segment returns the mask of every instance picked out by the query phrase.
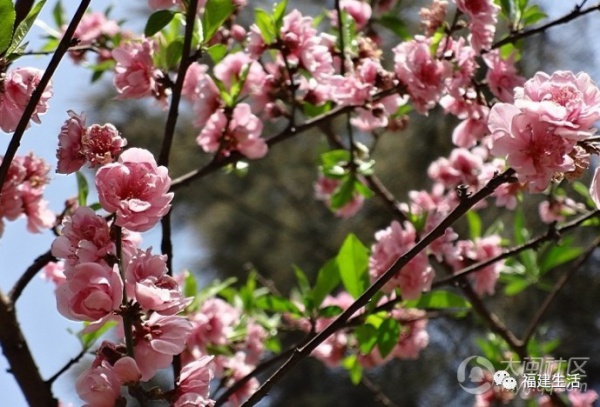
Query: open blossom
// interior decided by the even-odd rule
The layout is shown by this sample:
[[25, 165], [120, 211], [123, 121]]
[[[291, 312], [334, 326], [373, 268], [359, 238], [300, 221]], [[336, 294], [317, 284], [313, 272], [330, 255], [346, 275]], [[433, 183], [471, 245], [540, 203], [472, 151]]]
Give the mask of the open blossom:
[[[29, 101], [33, 92], [40, 82], [43, 73], [40, 69], [25, 67], [27, 68], [17, 68], [10, 70], [0, 82], [0, 128], [7, 133], [14, 132]], [[48, 101], [53, 94], [51, 82], [49, 83], [42, 95], [31, 117], [34, 122], [39, 124], [40, 120], [39, 115], [46, 113], [48, 106]]]
[[83, 113], [79, 115], [69, 109], [68, 113], [69, 117], [62, 126], [59, 135], [59, 143], [56, 155], [58, 162], [56, 172], [63, 174], [69, 174], [78, 171], [85, 163], [85, 156], [82, 151], [81, 139], [85, 130], [85, 117]]
[[313, 26], [313, 19], [307, 16], [303, 16], [298, 10], [294, 10], [283, 18], [283, 22], [280, 35], [286, 50], [286, 60], [293, 66], [298, 66], [311, 73], [312, 76], [318, 79], [326, 78], [334, 72], [332, 55], [322, 36], [317, 35], [317, 31]]
[[140, 305], [142, 309], [155, 311], [163, 315], [171, 315], [175, 314], [183, 309], [187, 303], [184, 298], [178, 284], [171, 276], [167, 275], [166, 259], [166, 255], [151, 255], [151, 248], [146, 251], [138, 250], [137, 254], [133, 256], [127, 265], [125, 270], [128, 298], [134, 298]]
[[433, 0], [431, 6], [428, 8], [421, 8], [419, 14], [426, 36], [432, 36], [437, 30], [437, 29], [443, 25], [445, 18], [448, 1], [444, 0]]
[[417, 359], [421, 350], [425, 348], [429, 343], [429, 335], [426, 330], [428, 321], [425, 317], [425, 311], [417, 309], [394, 309], [391, 313], [394, 318], [400, 321], [401, 325], [401, 333], [398, 340], [398, 344], [394, 348], [391, 353], [392, 356], [402, 359]]
[[[378, 231], [375, 235], [376, 242], [372, 247], [371, 256], [369, 260], [370, 279], [374, 281], [382, 275], [398, 258], [409, 250], [415, 245], [416, 237], [416, 231], [411, 223], [405, 222], [404, 227], [394, 220], [391, 225], [386, 229]], [[418, 298], [422, 292], [430, 289], [434, 276], [434, 271], [430, 266], [425, 253], [420, 253], [398, 272], [383, 286], [382, 291], [388, 293], [396, 288], [400, 288], [402, 298], [410, 300]]]
[[192, 329], [192, 325], [185, 318], [177, 316], [162, 316], [155, 313], [141, 326], [136, 328], [135, 334], [136, 342], [134, 348], [134, 353], [137, 364], [142, 374], [142, 380], [146, 381], [153, 377], [157, 371], [170, 365], [172, 361], [173, 356], [181, 353], [185, 348], [186, 340]]
[[[488, 260], [498, 256], [503, 252], [500, 236], [492, 235], [472, 241], [468, 240], [456, 242], [457, 252], [453, 254], [452, 258], [448, 259], [456, 271], [458, 271], [472, 264]], [[480, 295], [486, 294], [493, 295], [495, 291], [495, 286], [505, 261], [498, 261], [481, 269], [474, 273], [472, 273], [467, 277], [472, 281], [474, 291]]]
[[468, 28], [470, 32], [469, 39], [473, 48], [478, 52], [489, 49], [493, 41], [500, 7], [494, 3], [494, 0], [456, 0], [457, 8], [467, 16], [469, 20]]
[[120, 307], [123, 296], [123, 283], [119, 274], [115, 269], [104, 264], [92, 263], [83, 263], [77, 265], [66, 273], [66, 281], [58, 287], [56, 293], [58, 310], [62, 315], [71, 320], [88, 321], [97, 321], [109, 315]]
[[434, 58], [431, 54], [430, 46], [431, 39], [420, 36], [416, 36], [413, 40], [407, 41], [402, 43], [393, 49], [394, 54], [395, 72], [400, 81], [405, 84], [411, 100], [417, 112], [425, 115], [429, 109], [433, 108], [440, 97], [444, 89], [444, 81], [451, 71], [450, 66], [447, 61], [441, 61]]
[[[600, 119], [600, 91], [588, 74], [581, 72], [576, 75], [569, 71], [557, 71], [551, 75], [541, 72], [536, 73], [534, 77], [526, 82], [522, 88], [515, 89], [515, 106], [525, 112], [537, 115], [541, 121], [555, 125], [559, 128], [557, 132], [564, 136], [579, 139], [591, 135], [596, 131], [592, 128], [593, 124]], [[565, 128], [565, 133], [560, 129]]]
[[136, 99], [152, 95], [159, 96], [157, 80], [162, 77], [161, 71], [154, 67], [153, 62], [154, 44], [152, 40], [148, 39], [144, 39], [140, 41], [128, 41], [112, 51], [112, 55], [116, 62], [114, 84], [119, 94], [119, 98], [124, 99]]
[[43, 194], [47, 180], [47, 175], [50, 167], [42, 159], [30, 154], [23, 156], [16, 156], [11, 163], [8, 171], [6, 180], [2, 188], [2, 193], [0, 199], [0, 236], [4, 227], [3, 219], [14, 220], [24, 215], [27, 219], [27, 230], [32, 233], [38, 233], [53, 226], [56, 219], [54, 213], [47, 209], [47, 203], [43, 198]]
[[228, 155], [233, 151], [238, 151], [245, 156], [251, 159], [256, 159], [264, 157], [267, 153], [268, 147], [264, 139], [260, 137], [263, 127], [263, 125], [259, 118], [252, 113], [249, 105], [245, 103], [240, 103], [234, 109], [229, 120], [222, 109], [212, 115], [206, 125], [197, 138], [197, 142], [205, 151], [210, 152], [221, 151], [222, 154]]
[[[360, 30], [364, 29], [372, 15], [372, 9], [369, 3], [361, 0], [341, 0], [339, 5], [341, 10], [344, 11], [355, 21], [357, 29]], [[337, 28], [338, 19], [337, 12], [334, 11], [331, 13], [332, 25]]]
[[193, 325], [193, 331], [190, 337], [190, 344], [203, 349], [208, 345], [224, 345], [227, 341], [228, 336], [233, 332], [234, 325], [239, 321], [240, 315], [240, 311], [223, 300], [216, 298], [212, 298], [205, 301], [199, 312], [192, 314], [189, 318]]
[[497, 103], [491, 110], [488, 122], [489, 128], [493, 135], [492, 147], [491, 152], [497, 156], [506, 156], [508, 164], [514, 168], [520, 181], [529, 183], [529, 191], [542, 192], [553, 178], [576, 169], [574, 161], [570, 155], [575, 145], [574, 139], [578, 138], [578, 131], [565, 129], [558, 131], [557, 126], [544, 121], [540, 121], [538, 116], [522, 112], [518, 107], [509, 104]]
[[126, 145], [126, 141], [112, 124], [108, 124], [102, 125], [94, 124], [86, 128], [84, 114], [78, 115], [72, 111], [68, 111], [69, 117], [62, 126], [59, 136], [59, 146], [56, 155], [58, 162], [56, 172], [63, 174], [69, 174], [78, 171], [87, 161], [92, 168], [101, 165], [113, 162], [121, 152], [122, 148]]
[[112, 366], [106, 361], [97, 366], [92, 366], [81, 373], [77, 379], [75, 385], [78, 396], [87, 403], [86, 406], [95, 407], [115, 407], [117, 399], [121, 397], [121, 383], [117, 375], [114, 371]]
[[567, 216], [573, 215], [579, 211], [585, 211], [585, 205], [581, 203], [576, 202], [570, 198], [562, 196], [553, 196], [548, 200], [541, 202], [538, 207], [538, 211], [540, 218], [544, 223], [561, 222], [565, 220]]
[[83, 46], [92, 44], [104, 35], [111, 37], [119, 33], [120, 29], [117, 21], [107, 19], [105, 14], [101, 12], [89, 12], [84, 15], [81, 21], [78, 25], [73, 36], [75, 38], [79, 41], [78, 45]]
[[[210, 364], [214, 358], [209, 356], [204, 356], [187, 364], [182, 368], [177, 384], [177, 392], [178, 396], [175, 405], [183, 406], [187, 405], [192, 406], [208, 406], [210, 402], [209, 395], [210, 397], [209, 385], [213, 377], [213, 373]], [[190, 399], [195, 399], [197, 404], [191, 404]]]
[[205, 127], [209, 118], [214, 113], [223, 106], [219, 90], [211, 76], [208, 73], [208, 66], [203, 64], [194, 63], [190, 65], [186, 74], [182, 91], [182, 95], [193, 103], [194, 117], [193, 124], [198, 127], [203, 128]]
[[500, 102], [511, 103], [514, 101], [514, 92], [515, 88], [523, 86], [526, 79], [519, 75], [515, 67], [514, 54], [507, 59], [502, 59], [498, 50], [492, 50], [484, 55], [483, 58], [488, 68], [486, 74], [486, 78], [489, 88], [492, 93]]
[[142, 232], [149, 230], [170, 210], [170, 203], [173, 198], [173, 193], [168, 193], [171, 183], [167, 168], [163, 166], [157, 166], [155, 159], [149, 151], [137, 148], [133, 148], [124, 152], [119, 158], [118, 162], [105, 165], [99, 169], [96, 175], [96, 184], [98, 191], [100, 204], [107, 212], [116, 213], [116, 224], [133, 231]]

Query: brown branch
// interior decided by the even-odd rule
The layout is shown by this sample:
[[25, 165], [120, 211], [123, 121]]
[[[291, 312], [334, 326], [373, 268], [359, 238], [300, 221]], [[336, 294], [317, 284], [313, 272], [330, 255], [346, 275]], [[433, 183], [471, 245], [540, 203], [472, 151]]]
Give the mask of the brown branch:
[[368, 390], [372, 392], [376, 400], [380, 402], [382, 406], [389, 407], [397, 407], [397, 405], [374, 383], [367, 377], [363, 375], [361, 378], [361, 382]]
[[567, 23], [586, 14], [600, 10], [600, 4], [583, 9], [581, 6], [576, 6], [569, 14], [536, 28], [528, 30], [520, 31], [511, 34], [507, 37], [495, 43], [491, 46], [491, 49], [497, 49], [504, 45], [514, 43], [524, 38], [544, 32], [550, 28]]
[[476, 263], [457, 272], [450, 276], [437, 281], [432, 284], [432, 289], [442, 286], [458, 282], [463, 278], [488, 266], [498, 261], [512, 257], [528, 249], [536, 249], [543, 243], [548, 241], [559, 240], [562, 234], [570, 231], [576, 228], [587, 220], [600, 215], [600, 210], [594, 210], [557, 228], [551, 228], [545, 233], [523, 244], [504, 251], [499, 255], [484, 261]]
[[21, 140], [29, 124], [31, 118], [43, 94], [58, 66], [63, 57], [68, 50], [74, 33], [85, 12], [91, 1], [92, 0], [82, 0], [61, 40], [44, 73], [26, 106], [0, 165], [0, 199], [2, 195], [2, 187], [4, 184], [12, 161], [20, 145]]
[[68, 370], [75, 364], [79, 362], [85, 355], [88, 350], [89, 349], [83, 348], [78, 355], [68, 361], [59, 371], [49, 378], [46, 382], [48, 386], [51, 386], [56, 379], [57, 379]]
[[[347, 105], [345, 106], [339, 106], [325, 113], [310, 119], [298, 126], [290, 125], [276, 135], [271, 137], [267, 140], [267, 144], [270, 148], [281, 142], [294, 137], [308, 130], [318, 126], [334, 118], [351, 111], [359, 106], [353, 106]], [[211, 162], [200, 168], [189, 172], [173, 180], [170, 191], [175, 191], [180, 188], [188, 185], [195, 180], [202, 178], [228, 165], [235, 163], [245, 157], [238, 152], [232, 152], [229, 156], [225, 157], [215, 155]], [[373, 102], [401, 91], [401, 87], [399, 86], [380, 92], [372, 97]]]
[[515, 170], [509, 169], [503, 173], [497, 175], [475, 194], [465, 196], [454, 210], [445, 218], [429, 233], [418, 242], [407, 252], [398, 258], [383, 275], [379, 278], [352, 304], [328, 326], [305, 345], [296, 349], [287, 361], [270, 377], [262, 385], [242, 406], [252, 406], [259, 402], [284, 375], [310, 353], [341, 326], [356, 312], [366, 305], [377, 292], [412, 259], [426, 248], [434, 241], [445, 233], [446, 229], [463, 216], [470, 208], [490, 195], [502, 184], [515, 181]]
[[569, 280], [581, 267], [587, 261], [594, 251], [600, 244], [600, 238], [595, 240], [593, 244], [582, 254], [578, 262], [562, 275], [556, 283], [552, 290], [534, 316], [528, 326], [523, 336], [522, 342], [524, 346], [526, 346], [534, 334], [536, 329], [552, 302]]
[[43, 380], [18, 322], [14, 305], [8, 297], [0, 291], [0, 339], [0, 343], [3, 353], [7, 360], [10, 367], [9, 372], [12, 373], [24, 396], [30, 406], [41, 407], [54, 407], [58, 406], [58, 400], [54, 398], [51, 390], [51, 386]]
[[28, 284], [35, 276], [40, 270], [50, 262], [56, 262], [57, 260], [52, 254], [50, 250], [36, 258], [33, 264], [26, 269], [26, 270], [17, 281], [13, 287], [9, 292], [8, 295], [12, 303], [15, 304], [21, 294]]

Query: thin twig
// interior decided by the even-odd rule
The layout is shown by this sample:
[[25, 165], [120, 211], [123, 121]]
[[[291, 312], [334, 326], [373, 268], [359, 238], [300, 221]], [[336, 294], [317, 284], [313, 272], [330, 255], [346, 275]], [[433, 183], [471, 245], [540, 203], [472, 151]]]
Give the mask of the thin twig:
[[592, 6], [582, 10], [581, 7], [575, 7], [574, 10], [562, 17], [536, 28], [528, 30], [515, 32], [503, 39], [498, 41], [491, 46], [491, 49], [496, 49], [501, 47], [504, 45], [514, 43], [524, 38], [544, 32], [550, 28], [567, 23], [581, 16], [600, 10], [600, 4]]
[[576, 264], [569, 268], [569, 270], [563, 274], [561, 276], [532, 319], [524, 333], [522, 341], [525, 347], [526, 346], [534, 334], [536, 329], [552, 302], [569, 280], [585, 263], [600, 244], [600, 238], [595, 240], [593, 244], [583, 253]]
[[329, 325], [305, 345], [295, 350], [288, 360], [269, 378], [259, 388], [242, 406], [247, 407], [252, 406], [259, 402], [286, 373], [307, 356], [327, 338], [336, 331], [356, 312], [366, 305], [377, 292], [412, 259], [445, 233], [446, 229], [463, 216], [470, 208], [490, 195], [502, 184], [515, 181], [514, 169], [508, 169], [504, 173], [496, 175], [481, 189], [472, 195], [466, 196], [450, 214], [446, 217], [430, 232], [418, 242], [411, 249], [396, 260], [381, 277], [376, 280], [364, 293]]
[[48, 379], [46, 380], [47, 386], [51, 386], [56, 379], [57, 379], [68, 370], [75, 364], [77, 363], [84, 357], [88, 350], [87, 348], [83, 348], [78, 355], [71, 359], [56, 373]]
[[82, 0], [55, 52], [42, 76], [38, 85], [33, 92], [25, 108], [0, 165], [0, 199], [2, 195], [2, 187], [5, 182], [9, 168], [20, 145], [23, 136], [27, 128], [40, 100], [63, 57], [69, 49], [75, 31], [85, 12], [91, 1], [92, 0]]
[[26, 270], [17, 281], [13, 287], [9, 292], [8, 295], [13, 305], [18, 299], [28, 284], [42, 268], [51, 262], [56, 262], [57, 260], [52, 254], [50, 250], [41, 255], [37, 257], [33, 264], [29, 266]]
[[490, 265], [498, 261], [512, 257], [528, 249], [534, 249], [538, 247], [543, 243], [548, 241], [559, 240], [561, 235], [574, 229], [589, 219], [600, 215], [600, 210], [594, 210], [557, 228], [551, 228], [545, 233], [523, 244], [504, 251], [499, 255], [484, 261], [476, 263], [457, 272], [450, 276], [437, 281], [432, 284], [432, 289], [457, 282], [468, 275], [481, 270]]
[[382, 406], [389, 407], [397, 407], [397, 404], [392, 401], [380, 388], [367, 377], [364, 374], [361, 378], [361, 382], [368, 390], [372, 392], [376, 400], [380, 402]]

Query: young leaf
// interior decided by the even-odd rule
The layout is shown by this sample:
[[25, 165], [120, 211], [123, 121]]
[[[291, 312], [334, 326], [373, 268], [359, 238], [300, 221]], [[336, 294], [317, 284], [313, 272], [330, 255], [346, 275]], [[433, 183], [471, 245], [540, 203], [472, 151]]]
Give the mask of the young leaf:
[[331, 259], [319, 270], [313, 292], [313, 297], [316, 306], [320, 306], [324, 299], [340, 282], [340, 276], [337, 264], [336, 259]]
[[209, 42], [217, 31], [229, 17], [233, 12], [235, 8], [230, 0], [207, 0], [203, 17], [202, 18], [203, 37], [205, 44]]
[[274, 5], [273, 12], [273, 17], [272, 17], [275, 24], [276, 33], [277, 32], [279, 32], [282, 26], [283, 22], [283, 17], [285, 16], [285, 12], [287, 5], [288, 0], [283, 0]]
[[342, 282], [347, 291], [355, 298], [359, 297], [367, 287], [368, 281], [368, 274], [367, 276], [369, 251], [354, 234], [349, 234], [343, 244], [336, 258], [336, 261]]
[[195, 277], [192, 273], [188, 272], [185, 278], [183, 286], [183, 293], [185, 297], [191, 297], [195, 296], [198, 291], [198, 287], [197, 282]]
[[359, 348], [361, 354], [365, 355], [369, 354], [377, 343], [378, 333], [377, 329], [373, 325], [369, 324], [364, 324], [356, 328], [355, 333], [356, 338], [358, 342]]
[[0, 55], [2, 55], [9, 47], [11, 43], [16, 13], [15, 12], [12, 0], [0, 0], [0, 16], [3, 16], [0, 19]]
[[275, 30], [275, 24], [271, 15], [270, 15], [265, 11], [261, 9], [255, 9], [255, 17], [256, 23], [262, 35], [264, 42], [268, 45], [274, 42], [277, 37], [277, 33]]
[[325, 318], [329, 318], [334, 317], [342, 313], [343, 309], [341, 307], [334, 305], [330, 305], [332, 306], [327, 306], [319, 309], [318, 312], [319, 317]]
[[469, 227], [469, 233], [471, 240], [481, 237], [482, 226], [482, 222], [480, 217], [475, 211], [471, 210], [472, 211], [468, 211], [466, 215]]
[[227, 48], [225, 45], [221, 44], [216, 44], [206, 49], [206, 51], [209, 55], [215, 64], [219, 63], [224, 57], [225, 56], [227, 52]]
[[396, 345], [398, 343], [400, 332], [400, 327], [399, 322], [392, 318], [388, 318], [383, 321], [378, 330], [377, 343], [378, 348], [380, 352], [382, 358], [386, 358]]
[[159, 10], [152, 14], [149, 18], [147, 22], [144, 30], [144, 34], [146, 37], [150, 37], [154, 35], [160, 31], [170, 23], [173, 19], [177, 12], [169, 10]]
[[20, 22], [18, 26], [15, 30], [13, 34], [12, 40], [10, 45], [6, 51], [6, 54], [10, 54], [14, 52], [18, 49], [22, 42], [25, 37], [33, 25], [38, 15], [41, 11], [43, 7], [47, 0], [42, 0], [33, 6], [29, 13], [24, 20]]
[[438, 290], [430, 292], [424, 293], [418, 300], [408, 301], [406, 305], [408, 307], [437, 309], [454, 308], [470, 308], [471, 304], [464, 298], [447, 290]]
[[543, 274], [552, 269], [570, 261], [575, 259], [580, 256], [583, 250], [580, 247], [572, 246], [573, 238], [563, 239], [561, 246], [551, 245], [547, 252], [544, 252], [539, 263], [540, 274]]
[[291, 301], [285, 298], [270, 294], [269, 294], [258, 297], [255, 301], [255, 305], [259, 308], [268, 311], [279, 313], [291, 313], [295, 315], [301, 315], [303, 314], [297, 306]]
[[59, 29], [65, 24], [65, 10], [63, 6], [61, 1], [58, 1], [52, 11], [53, 18], [56, 25]]
[[355, 183], [355, 178], [353, 175], [349, 175], [343, 178], [342, 183], [338, 186], [334, 192], [331, 197], [330, 204], [331, 209], [335, 210], [339, 209], [348, 203], [352, 198], [354, 193]]
[[360, 383], [362, 376], [362, 368], [358, 361], [357, 355], [351, 355], [342, 360], [342, 365], [349, 373], [351, 381], [355, 386]]
[[86, 179], [84, 175], [78, 170], [76, 173], [77, 184], [78, 190], [78, 204], [81, 206], [87, 206], [87, 199], [89, 192], [89, 187]]

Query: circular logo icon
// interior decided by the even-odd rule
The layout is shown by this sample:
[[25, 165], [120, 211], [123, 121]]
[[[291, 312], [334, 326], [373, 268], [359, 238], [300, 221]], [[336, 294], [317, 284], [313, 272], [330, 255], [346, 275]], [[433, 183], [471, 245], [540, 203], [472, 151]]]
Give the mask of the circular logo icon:
[[460, 364], [457, 370], [457, 379], [463, 390], [473, 395], [482, 394], [486, 392], [492, 388], [492, 382], [486, 379], [486, 372], [488, 378], [493, 377], [495, 370], [492, 363], [487, 359], [481, 356], [472, 356], [463, 360]]

